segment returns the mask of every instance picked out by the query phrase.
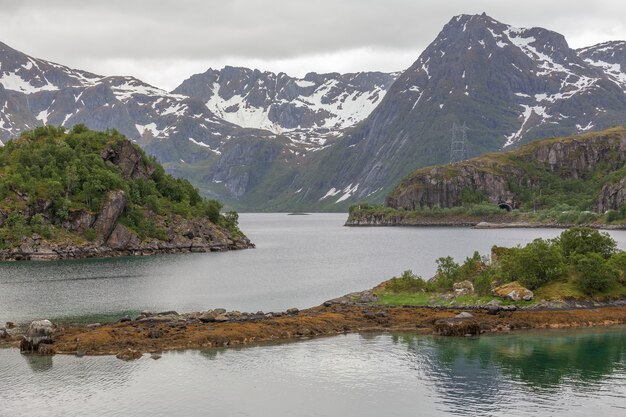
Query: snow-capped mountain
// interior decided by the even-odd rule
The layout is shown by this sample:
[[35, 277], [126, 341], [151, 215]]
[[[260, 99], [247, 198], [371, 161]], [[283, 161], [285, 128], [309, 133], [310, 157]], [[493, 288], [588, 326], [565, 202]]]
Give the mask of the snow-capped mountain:
[[278, 74], [231, 67], [192, 76], [170, 93], [129, 77], [104, 77], [29, 57], [0, 43], [0, 139], [6, 139], [45, 123], [67, 126], [82, 122], [94, 129], [116, 128], [164, 162], [169, 172], [189, 178], [205, 193], [223, 199], [236, 207], [251, 210], [340, 210], [360, 200], [378, 201], [413, 169], [449, 161], [452, 123], [466, 124], [470, 156], [520, 145], [536, 139], [602, 129], [617, 124], [626, 124], [626, 42], [609, 42], [577, 50], [571, 49], [562, 35], [543, 28], [516, 28], [497, 21], [484, 14], [455, 16], [408, 69], [400, 74], [365, 73], [353, 74], [309, 74], [300, 79]]
[[[611, 43], [576, 51], [570, 48], [562, 35], [543, 28], [516, 28], [497, 21], [484, 14], [456, 16], [448, 23], [412, 66], [399, 76], [379, 105], [366, 120], [340, 139], [317, 166], [318, 170], [334, 172], [334, 176], [316, 184], [315, 191], [320, 206], [343, 205], [366, 199], [380, 200], [391, 184], [395, 184], [414, 169], [428, 165], [447, 162], [450, 157], [452, 123], [467, 124], [469, 156], [516, 146], [540, 138], [567, 135], [626, 123], [626, 99], [622, 77], [623, 43]], [[297, 183], [292, 186], [297, 190], [304, 186]]]
[[299, 165], [307, 154], [324, 148], [338, 136], [341, 130], [362, 120], [382, 98], [394, 79], [394, 75], [378, 73], [340, 74], [309, 74], [303, 79], [239, 68], [227, 68], [193, 76], [172, 93], [157, 88], [132, 77], [112, 76], [108, 77], [77, 70], [29, 56], [0, 43], [0, 141], [16, 136], [21, 132], [45, 124], [70, 127], [81, 122], [96, 130], [114, 128], [137, 142], [181, 175], [189, 175], [191, 164], [197, 163], [204, 167], [196, 183], [204, 192], [220, 197], [239, 199], [257, 182], [279, 157], [282, 163]]
[[301, 79], [291, 77], [283, 73], [276, 74], [269, 72], [227, 66], [219, 71], [210, 69], [204, 73], [193, 75], [172, 92], [201, 99], [211, 111], [223, 119], [243, 127], [265, 129], [279, 134], [293, 132], [308, 133], [312, 132], [325, 133], [329, 131], [336, 132], [359, 122], [369, 115], [384, 96], [398, 74], [389, 74], [377, 72], [365, 72], [353, 74], [322, 74], [310, 73]]

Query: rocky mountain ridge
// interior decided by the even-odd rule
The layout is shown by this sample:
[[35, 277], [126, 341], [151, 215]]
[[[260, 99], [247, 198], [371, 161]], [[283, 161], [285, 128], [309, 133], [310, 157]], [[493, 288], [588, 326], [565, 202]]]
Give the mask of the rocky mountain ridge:
[[228, 66], [220, 70], [209, 69], [205, 73], [193, 75], [176, 88], [173, 93], [197, 98], [203, 101], [212, 113], [238, 126], [268, 130], [278, 134], [286, 134], [294, 140], [308, 141], [322, 145], [324, 136], [329, 133], [337, 134], [342, 130], [363, 120], [382, 99], [398, 74], [389, 74], [377, 72], [365, 72], [350, 74], [331, 73], [327, 74], [308, 73], [302, 78], [291, 77], [284, 73], [278, 74]]

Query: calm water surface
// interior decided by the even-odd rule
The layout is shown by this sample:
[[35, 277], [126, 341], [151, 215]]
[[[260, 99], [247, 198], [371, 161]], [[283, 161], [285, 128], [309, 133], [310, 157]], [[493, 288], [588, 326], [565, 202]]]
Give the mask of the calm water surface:
[[[285, 344], [236, 349], [166, 353], [158, 362], [145, 357], [130, 364], [111, 357], [25, 356], [13, 349], [0, 349], [0, 416], [11, 416], [287, 416], [587, 416], [626, 416], [626, 328], [614, 328], [590, 331], [525, 333], [467, 338], [443, 338], [406, 334], [367, 334], [330, 337]], [[477, 250], [487, 254], [493, 244], [510, 246], [559, 234], [558, 230], [475, 230], [463, 228], [344, 228], [345, 215], [290, 216], [273, 214], [241, 215], [241, 226], [257, 245], [255, 250], [215, 254], [174, 255], [138, 258], [42, 263], [12, 263], [0, 265], [0, 321], [102, 314], [145, 309], [190, 311], [218, 307], [252, 311], [311, 306], [352, 291], [368, 288], [408, 268], [426, 277], [433, 275], [436, 257], [451, 255], [459, 260]], [[621, 248], [626, 248], [626, 232], [613, 232]]]
[[443, 338], [406, 334], [371, 334], [338, 336], [286, 344], [239, 349], [166, 353], [158, 362], [145, 357], [130, 364], [111, 357], [22, 356], [14, 350], [0, 349], [0, 416], [270, 416], [274, 417], [313, 416], [582, 416], [623, 417], [626, 413], [626, 332], [623, 328], [591, 331], [529, 333], [468, 338]]
[[[467, 228], [354, 228], [342, 227], [346, 214], [318, 214], [306, 216], [290, 216], [283, 214], [241, 214], [241, 227], [257, 245], [257, 249], [232, 252], [53, 262], [21, 262], [0, 264], [0, 324], [7, 320], [20, 321], [37, 318], [54, 318], [150, 309], [160, 311], [172, 309], [183, 312], [197, 311], [220, 307], [245, 311], [276, 311], [294, 307], [303, 308], [318, 305], [328, 299], [371, 287], [409, 268], [426, 278], [434, 274], [436, 257], [451, 255], [460, 260], [477, 250], [487, 255], [492, 244], [511, 246], [528, 242], [537, 237], [554, 237], [561, 232], [553, 229], [519, 229], [475, 230]], [[611, 232], [621, 248], [626, 249], [626, 232]]]

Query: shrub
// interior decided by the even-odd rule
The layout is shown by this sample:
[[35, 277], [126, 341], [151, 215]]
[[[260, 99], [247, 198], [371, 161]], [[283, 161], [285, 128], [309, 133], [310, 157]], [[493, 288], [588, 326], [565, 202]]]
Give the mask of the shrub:
[[618, 275], [618, 280], [622, 285], [626, 285], [626, 252], [618, 252], [610, 257], [607, 262], [608, 265], [617, 271]]
[[407, 270], [402, 273], [401, 277], [395, 277], [390, 280], [387, 288], [393, 292], [415, 292], [424, 291], [428, 289], [428, 284], [425, 280], [420, 277], [416, 275], [410, 270]]
[[434, 284], [438, 289], [447, 291], [452, 289], [452, 284], [459, 281], [459, 270], [460, 266], [456, 263], [452, 257], [448, 256], [449, 257], [441, 257], [436, 260], [437, 266], [437, 270], [436, 275], [434, 280]]
[[541, 239], [537, 239], [523, 247], [513, 248], [509, 251], [503, 254], [501, 262], [503, 276], [508, 281], [519, 281], [521, 284], [530, 289], [535, 289], [562, 276], [564, 272], [564, 260], [560, 248], [552, 242]]
[[617, 248], [616, 242], [607, 233], [597, 231], [599, 230], [583, 227], [575, 227], [562, 232], [560, 236], [556, 239], [556, 243], [560, 246], [562, 252], [565, 257], [573, 257], [577, 255], [585, 255], [591, 253], [596, 253], [607, 259], [616, 252]]
[[87, 228], [84, 233], [84, 237], [87, 241], [92, 242], [96, 240], [97, 236], [97, 232], [92, 228]]
[[575, 259], [575, 265], [577, 276], [577, 284], [582, 291], [589, 295], [606, 290], [617, 281], [618, 275], [618, 271], [609, 264], [600, 254], [591, 252], [585, 255], [577, 255]]

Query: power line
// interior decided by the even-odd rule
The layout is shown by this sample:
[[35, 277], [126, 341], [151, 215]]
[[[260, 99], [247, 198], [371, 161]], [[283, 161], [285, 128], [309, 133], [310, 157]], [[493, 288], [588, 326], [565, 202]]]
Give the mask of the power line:
[[462, 161], [468, 159], [468, 146], [467, 133], [465, 133], [469, 130], [464, 121], [463, 125], [458, 125], [454, 122], [451, 131], [452, 131], [452, 135], [450, 153], [450, 163]]

